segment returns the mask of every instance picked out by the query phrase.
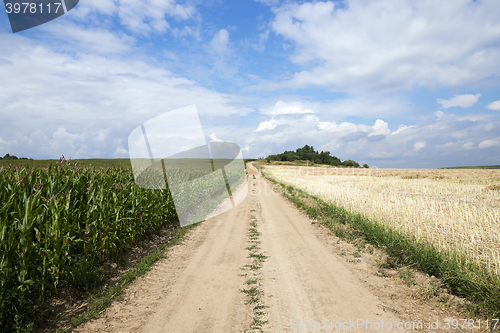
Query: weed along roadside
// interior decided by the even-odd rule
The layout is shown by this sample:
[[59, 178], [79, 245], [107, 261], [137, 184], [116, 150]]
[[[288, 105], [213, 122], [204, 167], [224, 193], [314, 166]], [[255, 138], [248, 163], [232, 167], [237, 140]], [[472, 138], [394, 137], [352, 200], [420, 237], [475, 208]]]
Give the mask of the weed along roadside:
[[[261, 271], [263, 262], [269, 257], [260, 252], [259, 239], [260, 233], [257, 228], [258, 226], [256, 217], [252, 214], [250, 226], [248, 230], [248, 239], [249, 245], [246, 249], [249, 253], [248, 257], [251, 262], [240, 269], [247, 272], [240, 275], [243, 276], [247, 279], [245, 282], [245, 288], [239, 290], [249, 298], [244, 302], [252, 308], [253, 316], [250, 326], [245, 332], [263, 332], [263, 326], [268, 322], [264, 318], [266, 313], [265, 309], [267, 308], [263, 301], [263, 292], [261, 288]], [[253, 208], [250, 212], [256, 212]]]
[[[433, 244], [418, 238], [414, 235], [394, 229], [358, 213], [349, 211], [343, 208], [318, 198], [290, 185], [285, 178], [278, 178], [257, 164], [263, 174], [267, 179], [281, 187], [281, 193], [296, 206], [303, 211], [319, 224], [328, 228], [338, 237], [349, 242], [371, 244], [381, 249], [389, 256], [388, 260], [390, 268], [399, 268], [401, 276], [409, 285], [413, 285], [412, 274], [408, 267], [418, 270], [437, 278], [434, 293], [440, 288], [445, 288], [458, 296], [463, 297], [470, 301], [466, 309], [468, 314], [480, 318], [500, 318], [500, 278], [485, 267], [479, 265], [463, 253], [451, 251], [444, 251]], [[380, 268], [380, 274], [385, 274], [383, 264]]]

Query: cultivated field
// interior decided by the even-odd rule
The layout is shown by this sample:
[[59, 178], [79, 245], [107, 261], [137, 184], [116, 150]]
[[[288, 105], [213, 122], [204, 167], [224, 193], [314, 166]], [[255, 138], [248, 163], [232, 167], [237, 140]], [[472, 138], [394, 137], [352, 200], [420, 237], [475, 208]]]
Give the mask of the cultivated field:
[[33, 315], [30, 311], [58, 293], [62, 286], [84, 293], [92, 289], [99, 279], [97, 267], [132, 244], [136, 244], [147, 235], [169, 224], [175, 225], [177, 217], [172, 199], [169, 192], [149, 191], [136, 186], [131, 172], [125, 168], [114, 167], [100, 168], [87, 166], [79, 167], [67, 161], [53, 162], [49, 167], [41, 165], [0, 168], [0, 327], [8, 331], [13, 331], [14, 322], [21, 323]]
[[500, 170], [472, 169], [474, 170], [456, 169], [425, 170], [421, 169], [362, 169], [294, 166], [265, 166], [266, 175], [355, 213], [360, 213], [383, 224], [430, 242], [442, 250], [465, 253], [468, 259], [481, 265], [492, 274], [498, 276], [500, 272]]
[[[227, 160], [204, 161], [205, 169], [200, 168], [201, 160], [181, 161], [167, 169], [167, 174], [175, 180], [173, 187], [169, 188], [166, 184], [161, 166], [144, 173], [135, 179], [129, 159], [67, 161], [62, 159], [41, 161], [21, 160], [3, 160], [0, 164], [0, 333], [5, 328], [10, 331], [36, 315], [31, 311], [65, 290], [83, 294], [90, 291], [98, 285], [100, 271], [105, 262], [115, 258], [132, 245], [137, 244], [149, 235], [159, 232], [162, 228], [179, 226], [179, 216], [195, 222], [205, 219], [228, 195], [228, 187], [224, 180], [234, 189], [244, 181], [245, 175], [240, 160], [233, 163]], [[200, 177], [223, 167], [224, 179], [213, 177]], [[160, 183], [163, 187], [136, 186]], [[185, 165], [195, 165], [191, 169]]]
[[[349, 244], [334, 236], [337, 227], [360, 228], [353, 216], [325, 208], [322, 223], [311, 223], [310, 209], [298, 210], [288, 201], [317, 204], [317, 212], [325, 207], [301, 192], [295, 197], [285, 197], [250, 164], [247, 169], [248, 195], [234, 208], [205, 220], [190, 234], [183, 227], [186, 243], [182, 245], [179, 237], [173, 236], [176, 246], [164, 244], [133, 267], [127, 267], [126, 251], [149, 237], [157, 241], [156, 233], [163, 229], [178, 230], [178, 211], [170, 194], [176, 186], [188, 193], [187, 181], [193, 177], [183, 168], [164, 171], [180, 181], [166, 191], [146, 189], [138, 186], [131, 167], [113, 160], [113, 166], [97, 160], [82, 166], [62, 160], [27, 166], [22, 165], [0, 168], [0, 332], [28, 331], [33, 328], [48, 331], [52, 327], [78, 327], [78, 332], [165, 332], [165, 326], [171, 332], [231, 332], [250, 331], [287, 332], [318, 318], [331, 318], [330, 329], [338, 324], [332, 320], [396, 323], [406, 321], [412, 325], [430, 319], [462, 318], [463, 301], [447, 292], [459, 290], [458, 296], [472, 296], [470, 300], [485, 304], [484, 311], [496, 319], [500, 302], [499, 280], [479, 275], [468, 276], [466, 270], [452, 270], [426, 255], [430, 253], [401, 246], [394, 252], [419, 255], [427, 266], [440, 266], [430, 275], [442, 275], [447, 291], [431, 278], [414, 273], [407, 268], [415, 263], [407, 261], [398, 266], [389, 266], [389, 260], [374, 244], [385, 250], [393, 244], [400, 245], [403, 235], [380, 232], [367, 243], [360, 238]], [[341, 169], [299, 166], [269, 166], [265, 170], [268, 175], [342, 206], [439, 245], [443, 249], [461, 250], [494, 274], [498, 274], [499, 174], [497, 170], [407, 170]], [[241, 171], [220, 161], [231, 188], [237, 187]], [[213, 185], [209, 180], [200, 191], [190, 189], [188, 198], [206, 197]], [[145, 182], [159, 180], [153, 172], [146, 174]], [[441, 313], [434, 312], [435, 302], [443, 303]], [[68, 311], [54, 311], [63, 301]], [[365, 325], [361, 331], [374, 331]]]

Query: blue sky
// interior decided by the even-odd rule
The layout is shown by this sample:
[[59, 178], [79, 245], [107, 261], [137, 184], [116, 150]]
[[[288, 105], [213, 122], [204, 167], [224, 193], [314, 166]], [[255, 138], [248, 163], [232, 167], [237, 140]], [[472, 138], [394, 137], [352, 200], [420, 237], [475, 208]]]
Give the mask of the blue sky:
[[500, 2], [496, 0], [399, 0], [289, 1], [273, 0], [209, 1], [145, 0], [82, 0], [69, 14], [43, 25], [13, 35], [5, 12], [0, 10], [0, 156], [7, 153], [34, 158], [128, 158], [128, 136], [138, 125], [166, 112], [192, 104], [196, 104], [206, 136], [235, 143], [242, 147], [243, 157], [261, 157], [308, 145], [336, 156], [383, 168], [430, 168], [461, 165], [500, 165]]

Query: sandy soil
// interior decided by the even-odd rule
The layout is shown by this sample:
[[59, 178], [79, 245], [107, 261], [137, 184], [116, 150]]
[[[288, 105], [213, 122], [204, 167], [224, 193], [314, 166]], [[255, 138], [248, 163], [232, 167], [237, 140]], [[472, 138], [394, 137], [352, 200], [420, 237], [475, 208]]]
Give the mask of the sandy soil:
[[[246, 287], [242, 267], [248, 263], [248, 230], [252, 216], [257, 220], [262, 252], [268, 257], [259, 272], [259, 286], [263, 292], [262, 301], [267, 307], [264, 319], [269, 322], [263, 326], [263, 332], [320, 332], [343, 327], [342, 331], [377, 332], [377, 325], [390, 323], [394, 329], [399, 322], [423, 320], [425, 325], [421, 332], [450, 332], [444, 329], [426, 329], [429, 320], [438, 320], [441, 328], [446, 318], [457, 318], [458, 313], [444, 310], [428, 299], [424, 302], [412, 298], [408, 288], [396, 276], [396, 271], [389, 271], [385, 277], [378, 276], [376, 262], [381, 255], [376, 249], [372, 254], [365, 253], [355, 258], [348, 255], [356, 250], [352, 245], [342, 242], [296, 209], [289, 201], [273, 190], [269, 182], [262, 178], [254, 167], [249, 165], [249, 196], [235, 208], [205, 221], [191, 232], [183, 243], [176, 246], [144, 277], [131, 286], [122, 301], [116, 302], [102, 314], [101, 318], [82, 325], [78, 332], [243, 332], [249, 328], [254, 314], [252, 305], [244, 303], [248, 296], [239, 291]], [[307, 325], [315, 323], [316, 329], [306, 329]]]

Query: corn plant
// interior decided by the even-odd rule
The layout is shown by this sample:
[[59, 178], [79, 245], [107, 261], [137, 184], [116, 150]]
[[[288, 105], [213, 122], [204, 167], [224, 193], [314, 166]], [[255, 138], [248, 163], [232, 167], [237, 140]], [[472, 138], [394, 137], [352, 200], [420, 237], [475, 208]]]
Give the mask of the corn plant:
[[165, 224], [176, 222], [177, 216], [169, 191], [153, 191], [136, 187], [131, 170], [116, 168], [101, 169], [93, 168], [82, 168], [62, 160], [57, 165], [46, 168], [0, 168], [0, 327], [12, 329], [16, 316], [23, 318], [34, 305], [57, 293], [63, 285], [74, 278], [78, 267], [101, 263]]

